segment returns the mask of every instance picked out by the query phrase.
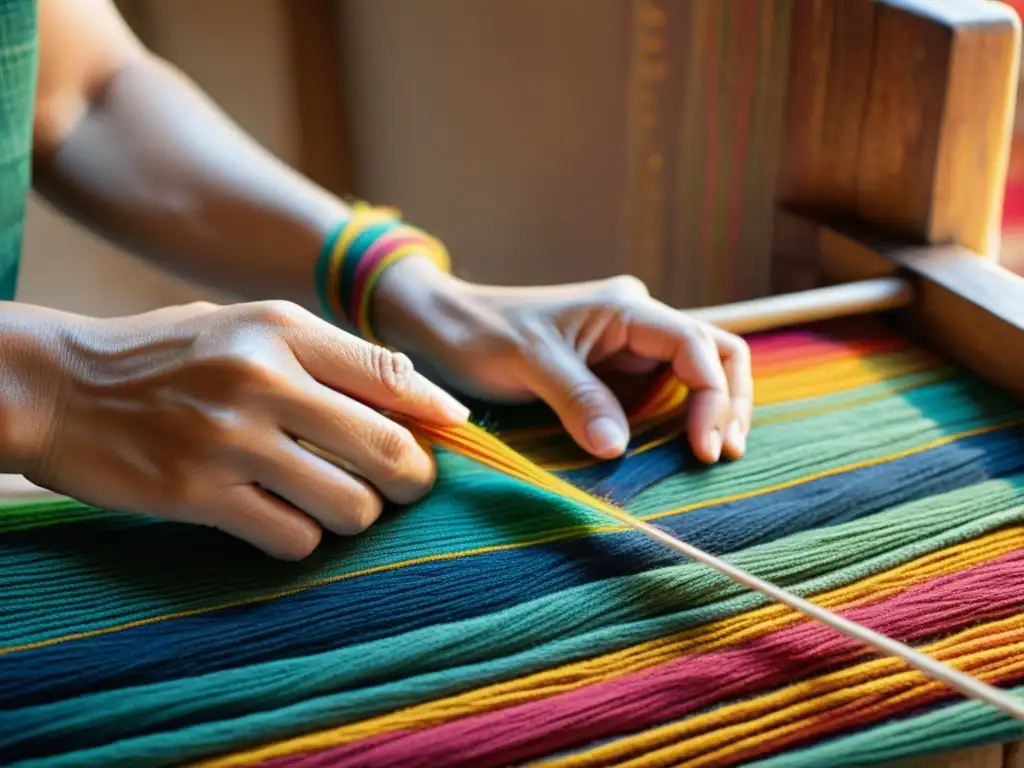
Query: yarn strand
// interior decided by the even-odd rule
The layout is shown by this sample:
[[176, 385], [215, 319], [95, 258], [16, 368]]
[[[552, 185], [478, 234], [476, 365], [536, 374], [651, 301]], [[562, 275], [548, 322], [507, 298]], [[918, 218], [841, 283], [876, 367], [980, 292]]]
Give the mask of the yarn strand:
[[898, 657], [911, 667], [946, 685], [966, 697], [987, 703], [1024, 723], [1024, 702], [972, 676], [959, 671], [904, 644], [840, 616], [683, 541], [611, 504], [596, 497], [545, 471], [489, 433], [474, 425], [444, 429], [422, 424], [409, 424], [412, 429], [429, 441], [477, 460], [494, 469], [581, 503], [643, 534], [659, 544], [717, 571], [736, 582], [835, 630], [885, 655]]

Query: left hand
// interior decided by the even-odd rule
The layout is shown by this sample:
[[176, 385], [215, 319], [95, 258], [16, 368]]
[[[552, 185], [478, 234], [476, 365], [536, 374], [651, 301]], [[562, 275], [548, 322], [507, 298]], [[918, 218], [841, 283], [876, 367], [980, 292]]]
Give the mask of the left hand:
[[554, 411], [573, 438], [590, 453], [605, 460], [623, 454], [629, 439], [629, 425], [620, 396], [623, 384], [647, 380], [654, 371], [668, 364], [688, 390], [687, 431], [694, 454], [707, 463], [743, 455], [752, 417], [752, 379], [749, 350], [744, 340], [653, 300], [642, 283], [631, 277], [547, 287], [512, 288], [475, 285], [441, 273], [424, 259], [408, 258], [385, 271], [374, 297], [374, 321], [382, 342], [430, 360], [450, 384], [476, 396], [506, 400], [543, 399]]

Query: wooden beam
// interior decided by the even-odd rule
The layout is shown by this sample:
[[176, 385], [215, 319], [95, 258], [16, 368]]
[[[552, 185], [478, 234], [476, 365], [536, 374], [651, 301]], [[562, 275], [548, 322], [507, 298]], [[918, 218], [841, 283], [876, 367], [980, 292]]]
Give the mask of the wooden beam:
[[955, 243], [992, 258], [997, 248], [1017, 82], [1020, 24], [1012, 9], [989, 0], [795, 0], [786, 127], [777, 199], [782, 206], [821, 218], [846, 218], [921, 244]]
[[335, 0], [284, 0], [282, 4], [287, 23], [293, 87], [299, 138], [299, 170], [327, 189], [339, 195], [352, 193], [352, 169], [343, 72], [344, 60], [340, 42], [341, 36], [340, 17]]
[[1002, 745], [991, 745], [987, 746], [970, 748], [948, 753], [932, 753], [913, 758], [903, 759], [877, 766], [874, 768], [1004, 768]]
[[926, 246], [886, 239], [876, 234], [855, 230], [848, 225], [826, 225], [794, 214], [782, 213], [785, 225], [777, 230], [775, 248], [783, 252], [794, 247], [802, 248], [809, 269], [813, 269], [825, 285], [896, 276], [912, 282], [916, 300], [896, 313], [906, 328], [924, 343], [960, 365], [1024, 400], [1024, 319], [1024, 278], [956, 244]]

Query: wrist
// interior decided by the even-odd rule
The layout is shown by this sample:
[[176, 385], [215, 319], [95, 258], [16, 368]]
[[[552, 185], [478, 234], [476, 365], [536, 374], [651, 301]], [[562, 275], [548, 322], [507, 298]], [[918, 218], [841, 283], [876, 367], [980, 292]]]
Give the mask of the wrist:
[[393, 264], [381, 275], [374, 293], [372, 307], [372, 321], [378, 338], [384, 344], [412, 355], [434, 355], [457, 340], [452, 337], [456, 319], [463, 313], [459, 309], [468, 301], [469, 285], [442, 269], [429, 257], [413, 255]]

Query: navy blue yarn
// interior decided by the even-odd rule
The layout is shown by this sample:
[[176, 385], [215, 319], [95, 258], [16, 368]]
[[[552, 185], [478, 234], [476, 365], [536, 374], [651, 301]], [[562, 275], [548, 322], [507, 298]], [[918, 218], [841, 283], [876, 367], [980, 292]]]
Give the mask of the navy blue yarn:
[[[133, 686], [342, 647], [400, 633], [436, 623], [463, 620], [595, 580], [633, 574], [679, 562], [678, 557], [640, 535], [626, 532], [407, 567], [337, 582], [265, 603], [155, 624], [0, 657], [0, 711], [112, 688]], [[804, 530], [851, 521], [901, 503], [937, 494], [1024, 469], [1024, 428], [1019, 427], [977, 436], [888, 463], [814, 481], [767, 495], [698, 510], [659, 521], [659, 525], [710, 552], [722, 554]], [[144, 525], [122, 531], [119, 547], [160, 547], [161, 526]], [[31, 540], [54, 535], [55, 531], [31, 530], [3, 537], [7, 546], [31, 545]], [[192, 527], [174, 528], [187, 536]]]
[[706, 465], [696, 459], [683, 440], [673, 440], [638, 454], [577, 469], [556, 472], [560, 477], [598, 497], [607, 499], [620, 506], [626, 505], [634, 497], [643, 491], [674, 475], [707, 469]]

